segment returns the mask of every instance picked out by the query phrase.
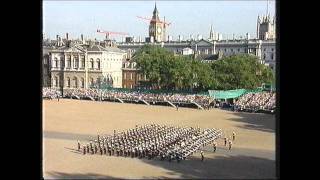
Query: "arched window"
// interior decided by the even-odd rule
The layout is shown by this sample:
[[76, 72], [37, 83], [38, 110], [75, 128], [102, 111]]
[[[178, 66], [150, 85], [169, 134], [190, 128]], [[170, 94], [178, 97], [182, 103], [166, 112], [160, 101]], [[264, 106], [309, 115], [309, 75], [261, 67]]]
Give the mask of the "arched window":
[[54, 61], [54, 67], [58, 67], [58, 60], [55, 56]]
[[100, 59], [97, 59], [97, 69], [100, 70]]
[[273, 60], [274, 56], [273, 52], [271, 55], [271, 59]]
[[266, 54], [264, 53], [263, 59], [265, 60], [266, 58]]
[[94, 62], [92, 58], [90, 60], [90, 68], [93, 69], [94, 67]]
[[74, 88], [77, 88], [78, 86], [78, 84], [77, 77], [74, 77], [73, 79], [74, 83], [72, 84], [74, 84]]
[[71, 85], [70, 79], [71, 78], [67, 77], [67, 87], [70, 88], [70, 83]]
[[81, 88], [84, 88], [84, 78], [81, 78]]

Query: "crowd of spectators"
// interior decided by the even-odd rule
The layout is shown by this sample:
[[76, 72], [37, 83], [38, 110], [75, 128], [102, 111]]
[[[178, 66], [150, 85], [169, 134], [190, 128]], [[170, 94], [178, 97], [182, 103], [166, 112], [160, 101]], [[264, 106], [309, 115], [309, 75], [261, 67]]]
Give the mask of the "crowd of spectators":
[[176, 104], [189, 104], [196, 103], [203, 107], [208, 107], [212, 100], [209, 96], [199, 95], [182, 94], [172, 93], [148, 93], [136, 91], [129, 92], [110, 90], [87, 89], [64, 89], [64, 97], [68, 98], [77, 97], [75, 98], [85, 99], [92, 98], [96, 100], [100, 99], [101, 100], [114, 100], [119, 99], [127, 101], [134, 101], [139, 102], [137, 101], [156, 102], [165, 102], [169, 101]]
[[46, 99], [53, 99], [61, 97], [61, 92], [59, 90], [51, 88], [43, 88], [42, 91], [42, 97]]
[[261, 92], [259, 93], [249, 93], [242, 96], [236, 101], [234, 106], [235, 110], [240, 111], [251, 111], [255, 112], [260, 110], [274, 112], [276, 105], [275, 96], [276, 96], [274, 92]]

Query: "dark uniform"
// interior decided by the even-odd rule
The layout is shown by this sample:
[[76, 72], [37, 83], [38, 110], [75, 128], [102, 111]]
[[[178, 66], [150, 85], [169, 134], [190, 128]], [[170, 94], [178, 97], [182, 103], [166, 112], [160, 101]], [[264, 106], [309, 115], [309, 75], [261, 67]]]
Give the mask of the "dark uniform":
[[78, 151], [80, 151], [80, 142], [78, 140]]
[[232, 141], [230, 139], [229, 141], [229, 150], [231, 150], [232, 145]]
[[202, 150], [200, 154], [201, 154], [201, 161], [204, 161], [204, 155]]

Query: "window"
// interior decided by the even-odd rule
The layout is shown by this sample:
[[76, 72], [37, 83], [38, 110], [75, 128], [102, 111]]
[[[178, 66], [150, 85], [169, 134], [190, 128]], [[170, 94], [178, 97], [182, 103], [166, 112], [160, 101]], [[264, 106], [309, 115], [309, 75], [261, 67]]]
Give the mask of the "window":
[[238, 52], [240, 52], [240, 49], [238, 49]]
[[273, 60], [274, 56], [273, 52], [271, 55], [271, 60]]
[[228, 49], [224, 49], [225, 53], [227, 50]]
[[81, 78], [81, 88], [84, 88], [84, 78]]
[[131, 90], [133, 87], [133, 85], [131, 83], [130, 86]]
[[79, 59], [77, 58], [75, 58], [75, 61], [74, 68], [76, 68], [76, 70], [79, 66]]
[[74, 88], [77, 88], [78, 86], [78, 84], [77, 77], [74, 77], [73, 79], [74, 83], [72, 84], [74, 84]]
[[273, 47], [271, 50], [272, 51], [274, 51]]
[[63, 69], [64, 65], [64, 58], [62, 57], [60, 57], [60, 65]]
[[54, 86], [57, 87], [58, 87], [58, 77], [55, 77], [54, 82]]
[[84, 68], [85, 66], [85, 60], [83, 56], [81, 59], [81, 68]]
[[263, 58], [265, 61], [266, 57], [266, 54], [264, 54]]
[[67, 87], [70, 88], [70, 79], [71, 78], [67, 77]]
[[94, 82], [93, 78], [90, 78], [90, 86], [93, 86]]
[[264, 48], [264, 51], [266, 51], [266, 48]]
[[124, 84], [124, 88], [126, 88], [126, 84]]
[[131, 72], [130, 74], [130, 78], [132, 81], [133, 77], [133, 74]]
[[124, 73], [124, 79], [126, 79], [126, 73]]
[[54, 58], [54, 67], [58, 67], [58, 59], [56, 58]]
[[231, 49], [231, 52], [233, 52], [233, 49]]
[[97, 69], [100, 70], [100, 59], [97, 59]]
[[70, 68], [71, 66], [71, 60], [70, 56], [67, 60], [67, 68]]
[[94, 67], [94, 62], [92, 58], [90, 60], [90, 68], [93, 69]]

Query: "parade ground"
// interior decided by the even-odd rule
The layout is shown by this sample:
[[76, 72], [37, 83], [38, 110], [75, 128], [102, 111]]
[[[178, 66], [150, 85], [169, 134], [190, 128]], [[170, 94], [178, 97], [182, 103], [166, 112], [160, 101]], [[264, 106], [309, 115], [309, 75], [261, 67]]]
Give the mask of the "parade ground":
[[[104, 102], [81, 100], [61, 99], [59, 100], [43, 100], [43, 175], [45, 179], [59, 179], [63, 178], [76, 179], [83, 178], [124, 179], [185, 178], [211, 179], [218, 178], [226, 178], [255, 179], [259, 178], [268, 179], [276, 177], [275, 144], [275, 115], [235, 112], [220, 109], [202, 110], [187, 108], [176, 109], [168, 106], [151, 106], [140, 104], [134, 104], [110, 102]], [[77, 140], [88, 142], [90, 138], [95, 138], [99, 135], [112, 134], [114, 130], [123, 131], [136, 126], [153, 123], [164, 125], [187, 126], [205, 128], [221, 128], [226, 135], [231, 136], [233, 131], [237, 134], [231, 150], [223, 144], [223, 140], [219, 138], [217, 150], [214, 154], [212, 145], [203, 148], [205, 158], [202, 163], [199, 151], [178, 164], [175, 160], [171, 162], [165, 161], [112, 156], [100, 155], [84, 155], [77, 151]]]

